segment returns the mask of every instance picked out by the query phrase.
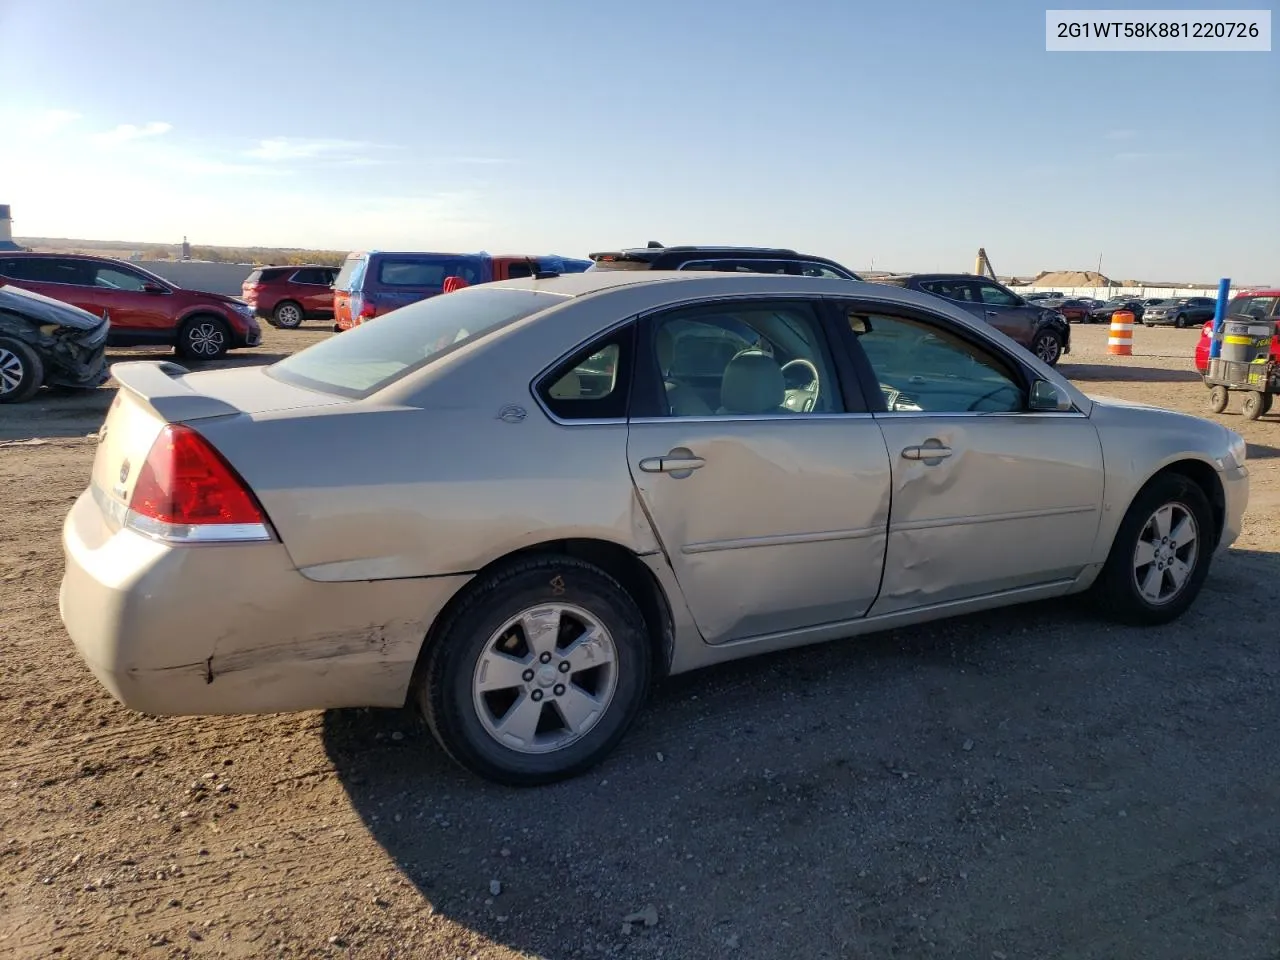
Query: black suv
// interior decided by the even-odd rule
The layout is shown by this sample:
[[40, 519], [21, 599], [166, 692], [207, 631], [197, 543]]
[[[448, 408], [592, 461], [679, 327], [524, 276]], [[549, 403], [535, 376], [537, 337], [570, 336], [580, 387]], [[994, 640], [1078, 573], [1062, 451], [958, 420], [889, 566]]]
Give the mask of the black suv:
[[652, 240], [646, 247], [588, 254], [593, 263], [587, 270], [699, 270], [797, 275], [857, 280], [863, 279], [844, 266], [827, 258], [800, 254], [791, 249], [723, 246], [666, 246]]
[[1026, 348], [1050, 366], [1056, 365], [1062, 356], [1070, 352], [1070, 326], [1065, 317], [1055, 310], [1039, 306], [1019, 296], [1004, 286], [985, 277], [969, 274], [907, 274], [875, 278], [874, 282], [884, 283], [925, 292], [956, 304], [1002, 332]]

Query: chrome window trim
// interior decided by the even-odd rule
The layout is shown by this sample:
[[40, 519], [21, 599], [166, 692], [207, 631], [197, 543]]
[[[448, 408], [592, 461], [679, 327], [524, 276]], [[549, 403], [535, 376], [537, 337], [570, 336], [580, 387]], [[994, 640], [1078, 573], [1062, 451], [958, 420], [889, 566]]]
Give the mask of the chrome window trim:
[[[809, 413], [681, 417], [599, 418], [566, 420], [555, 415], [544, 402], [537, 388], [538, 382], [593, 340], [604, 338], [632, 323], [638, 323], [657, 314], [700, 306], [710, 306], [716, 303], [765, 299], [784, 301], [846, 303], [851, 298], [844, 294], [794, 294], [766, 295], [755, 292], [714, 295], [646, 309], [609, 325], [559, 355], [555, 360], [541, 368], [529, 381], [528, 390], [537, 406], [548, 420], [559, 426], [601, 426], [631, 423], [642, 424], [681, 422], [713, 422], [827, 419], [831, 418], [920, 417], [1052, 417], [1075, 416], [1087, 420], [1088, 416], [1076, 407], [1069, 411], [1029, 411], [989, 412], [976, 411], [934, 412], [897, 411], [852, 413]], [[983, 346], [1033, 380], [1040, 378], [1018, 358], [1005, 350], [1001, 344], [987, 337], [980, 329], [967, 330], [982, 341]], [[926, 314], [936, 323], [956, 325], [956, 320], [911, 303], [910, 308]], [[895, 300], [858, 295], [858, 300], [877, 302], [893, 307]], [[833, 349], [839, 345], [827, 345]]]

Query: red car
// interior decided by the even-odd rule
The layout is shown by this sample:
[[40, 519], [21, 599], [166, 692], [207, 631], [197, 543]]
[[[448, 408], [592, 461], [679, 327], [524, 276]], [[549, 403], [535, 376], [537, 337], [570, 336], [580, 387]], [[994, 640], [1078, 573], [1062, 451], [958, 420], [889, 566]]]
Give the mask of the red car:
[[250, 306], [234, 298], [218, 294], [183, 289], [135, 265], [111, 258], [77, 255], [26, 253], [0, 254], [0, 286], [8, 284], [77, 306], [109, 321], [108, 346], [173, 346], [179, 355], [189, 360], [215, 360], [232, 348], [257, 346], [261, 341], [261, 329]]
[[242, 284], [242, 298], [254, 308], [256, 314], [278, 328], [292, 329], [301, 325], [304, 320], [332, 320], [334, 313], [334, 297], [332, 287], [340, 268], [315, 265], [298, 266], [268, 266], [255, 269]]
[[[1270, 319], [1277, 324], [1277, 335], [1273, 338], [1271, 352], [1273, 358], [1280, 363], [1280, 289], [1272, 290], [1251, 291], [1239, 294], [1228, 303], [1228, 319]], [[1196, 347], [1194, 361], [1197, 370], [1203, 374], [1207, 368], [1214, 321], [1209, 320], [1202, 327], [1202, 332]]]

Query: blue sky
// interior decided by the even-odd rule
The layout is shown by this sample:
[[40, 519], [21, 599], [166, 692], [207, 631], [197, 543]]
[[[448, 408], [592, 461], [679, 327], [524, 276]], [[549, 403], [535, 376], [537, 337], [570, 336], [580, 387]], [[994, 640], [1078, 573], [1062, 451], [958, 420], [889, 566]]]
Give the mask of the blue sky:
[[836, 258], [854, 268], [969, 270], [981, 245], [1001, 272], [1096, 268], [1118, 279], [1280, 281], [1280, 54], [1046, 53], [1044, 4], [826, 0], [649, 0], [643, 3], [440, 3], [424, 0], [174, 3], [167, 0], [0, 0], [0, 202], [13, 203], [17, 235], [237, 244], [584, 253], [646, 242], [783, 244]]

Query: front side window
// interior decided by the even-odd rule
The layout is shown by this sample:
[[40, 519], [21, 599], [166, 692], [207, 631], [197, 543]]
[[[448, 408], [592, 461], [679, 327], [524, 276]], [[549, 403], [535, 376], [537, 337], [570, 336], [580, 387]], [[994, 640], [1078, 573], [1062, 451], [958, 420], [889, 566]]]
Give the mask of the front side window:
[[269, 366], [270, 375], [290, 383], [355, 399], [366, 397], [430, 363], [439, 356], [520, 319], [564, 302], [566, 296], [542, 292], [486, 288], [482, 286], [447, 296], [432, 297], [401, 308], [318, 343]]
[[1015, 372], [995, 354], [955, 334], [943, 326], [923, 322], [916, 319], [850, 309], [848, 316], [850, 327], [873, 372], [889, 413], [1006, 413], [1026, 410], [1026, 394]]
[[94, 269], [94, 286], [109, 289], [134, 292], [142, 292], [147, 282], [141, 276], [113, 268], [100, 266]]
[[659, 414], [674, 417], [707, 416], [755, 416], [843, 412], [842, 400], [815, 306], [804, 301], [773, 301], [728, 302], [675, 310], [655, 318], [648, 362], [656, 368], [662, 384]]
[[839, 279], [851, 279], [847, 274], [840, 272], [822, 264], [810, 262], [805, 262], [800, 264], [800, 271], [802, 275], [808, 276]]
[[1012, 307], [1019, 306], [1020, 302], [1018, 297], [994, 284], [988, 283], [977, 283], [978, 292], [982, 302], [989, 305]]

